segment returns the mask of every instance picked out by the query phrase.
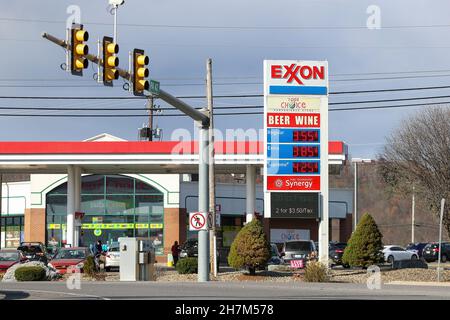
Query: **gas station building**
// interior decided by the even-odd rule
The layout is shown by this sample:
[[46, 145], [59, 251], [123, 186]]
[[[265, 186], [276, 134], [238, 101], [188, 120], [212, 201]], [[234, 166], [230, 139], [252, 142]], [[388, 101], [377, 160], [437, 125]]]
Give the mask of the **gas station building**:
[[[30, 174], [30, 181], [2, 182], [1, 231], [1, 247], [17, 247], [21, 241], [38, 241], [50, 246], [88, 246], [98, 239], [109, 245], [122, 236], [149, 237], [155, 246], [158, 261], [165, 262], [174, 240], [182, 243], [188, 238], [196, 237], [195, 232], [188, 232], [188, 212], [197, 211], [198, 199], [198, 145], [196, 141], [127, 141], [104, 133], [81, 142], [0, 142], [0, 174]], [[270, 241], [277, 243], [292, 239], [311, 239], [317, 241], [318, 233], [318, 221], [314, 219], [279, 218], [264, 218], [264, 201], [261, 175], [264, 159], [262, 141], [216, 141], [215, 146], [215, 173], [242, 177], [241, 181], [218, 182], [216, 186], [216, 209], [220, 213], [221, 237], [219, 247], [226, 251], [240, 228], [254, 213], [262, 220]], [[330, 240], [346, 241], [351, 233], [352, 190], [330, 189]], [[328, 158], [331, 174], [338, 171], [347, 159], [347, 146], [341, 141], [330, 141]], [[78, 221], [79, 213], [84, 213], [82, 219]]]

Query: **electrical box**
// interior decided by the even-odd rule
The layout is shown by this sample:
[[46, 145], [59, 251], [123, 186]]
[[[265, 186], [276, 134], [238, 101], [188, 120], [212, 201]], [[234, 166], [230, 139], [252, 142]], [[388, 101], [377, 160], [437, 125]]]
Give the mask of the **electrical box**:
[[149, 238], [122, 237], [118, 239], [120, 251], [120, 281], [154, 281], [155, 279], [154, 265], [155, 261], [155, 251], [151, 241]]

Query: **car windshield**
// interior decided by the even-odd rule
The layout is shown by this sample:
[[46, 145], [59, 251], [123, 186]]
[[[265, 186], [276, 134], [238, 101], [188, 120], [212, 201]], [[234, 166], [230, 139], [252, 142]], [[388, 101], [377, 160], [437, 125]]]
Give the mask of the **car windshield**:
[[287, 251], [291, 251], [295, 250], [302, 251], [309, 251], [311, 250], [311, 246], [310, 242], [302, 241], [298, 241], [294, 242], [287, 242], [285, 247]]
[[60, 250], [55, 257], [55, 259], [85, 259], [86, 257], [86, 251], [84, 250]]
[[429, 244], [424, 248], [427, 249], [435, 249], [439, 247], [439, 244], [435, 243], [437, 244]]
[[31, 246], [30, 246], [25, 245], [21, 246], [17, 249], [25, 253], [33, 253], [31, 254], [38, 253], [42, 253], [42, 251], [40, 247], [39, 246], [35, 246], [31, 245]]
[[330, 245], [331, 249], [342, 249], [342, 250], [346, 248], [347, 244], [345, 243], [335, 243]]
[[19, 253], [17, 252], [0, 252], [0, 261], [18, 261], [19, 259]]

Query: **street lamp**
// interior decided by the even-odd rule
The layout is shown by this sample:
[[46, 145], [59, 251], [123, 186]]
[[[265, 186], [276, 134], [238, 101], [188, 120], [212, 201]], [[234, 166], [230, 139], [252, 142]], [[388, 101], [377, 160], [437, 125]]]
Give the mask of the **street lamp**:
[[358, 189], [357, 180], [357, 175], [358, 173], [357, 168], [357, 164], [360, 163], [372, 163], [372, 159], [352, 158], [351, 161], [354, 165], [354, 222], [353, 231], [356, 230], [357, 222], [358, 222], [357, 205], [357, 187]]

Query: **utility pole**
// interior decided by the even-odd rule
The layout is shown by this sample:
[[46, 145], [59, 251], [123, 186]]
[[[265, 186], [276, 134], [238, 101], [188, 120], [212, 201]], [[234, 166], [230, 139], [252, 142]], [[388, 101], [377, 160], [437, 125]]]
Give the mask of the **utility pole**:
[[148, 135], [148, 141], [152, 141], [153, 139], [153, 96], [151, 95], [149, 96], [148, 97], [149, 115], [149, 122], [148, 126], [149, 130]]
[[442, 232], [443, 218], [445, 202], [445, 198], [444, 197], [441, 201], [440, 219], [439, 232], [439, 243], [438, 262], [438, 272], [437, 274], [438, 278], [438, 282], [440, 282], [441, 276], [440, 278], [441, 272], [441, 266], [442, 246]]
[[206, 67], [207, 71], [206, 78], [206, 90], [207, 104], [210, 121], [209, 134], [209, 212], [212, 216], [212, 224], [211, 229], [209, 234], [210, 252], [210, 262], [212, 274], [217, 277], [218, 262], [217, 259], [216, 225], [215, 194], [215, 183], [214, 160], [215, 153], [214, 152], [214, 138], [213, 115], [213, 99], [212, 76], [212, 59], [208, 58], [206, 62]]
[[357, 226], [357, 162], [354, 162], [354, 226], [353, 230], [355, 231]]
[[[4, 174], [0, 173], [0, 231], [2, 228], [2, 217], [1, 219], [2, 215], [2, 181], [3, 175]], [[1, 239], [0, 240], [0, 249], [2, 248]]]
[[412, 201], [412, 222], [411, 239], [411, 243], [415, 243], [415, 187], [413, 183]]

